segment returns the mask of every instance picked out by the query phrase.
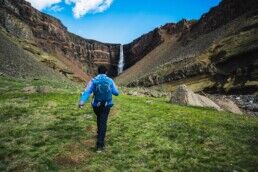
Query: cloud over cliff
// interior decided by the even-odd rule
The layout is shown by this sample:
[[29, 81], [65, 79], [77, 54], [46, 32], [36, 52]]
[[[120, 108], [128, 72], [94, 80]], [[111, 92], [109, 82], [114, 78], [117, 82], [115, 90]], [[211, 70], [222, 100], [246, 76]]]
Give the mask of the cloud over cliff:
[[112, 3], [113, 0], [66, 0], [66, 3], [69, 4], [75, 4], [74, 8], [73, 9], [73, 13], [76, 18], [79, 18], [84, 15], [88, 13], [97, 13], [102, 12], [109, 8]]
[[[113, 1], [114, 0], [26, 0], [31, 3], [33, 7], [37, 8], [38, 10], [42, 10], [46, 8], [50, 8], [59, 3], [63, 1], [68, 5], [72, 5], [73, 7], [73, 14], [75, 18], [79, 18], [87, 14], [88, 13], [99, 13], [104, 11], [110, 7]], [[59, 5], [59, 9], [64, 7], [60, 7]]]
[[54, 4], [60, 3], [62, 0], [25, 0], [29, 2], [30, 2], [33, 7], [39, 10], [41, 10], [45, 8], [50, 7]]

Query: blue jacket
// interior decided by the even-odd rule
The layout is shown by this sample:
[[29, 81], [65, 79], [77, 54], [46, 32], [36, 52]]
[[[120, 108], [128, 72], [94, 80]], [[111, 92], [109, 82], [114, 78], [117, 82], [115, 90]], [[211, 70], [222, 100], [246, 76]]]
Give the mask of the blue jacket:
[[[118, 91], [116, 86], [114, 82], [111, 78], [107, 77], [107, 75], [105, 74], [100, 74], [98, 75], [89, 82], [86, 88], [83, 92], [80, 99], [80, 105], [84, 105], [87, 101], [92, 93], [93, 93], [96, 87], [93, 81], [99, 77], [106, 77], [111, 86], [111, 91], [113, 95], [117, 96], [119, 95], [119, 91]], [[95, 99], [93, 99], [92, 104], [92, 106], [97, 107], [99, 103], [100, 102], [95, 101]], [[108, 103], [107, 101], [107, 106], [112, 107], [113, 105], [113, 103], [112, 98]]]

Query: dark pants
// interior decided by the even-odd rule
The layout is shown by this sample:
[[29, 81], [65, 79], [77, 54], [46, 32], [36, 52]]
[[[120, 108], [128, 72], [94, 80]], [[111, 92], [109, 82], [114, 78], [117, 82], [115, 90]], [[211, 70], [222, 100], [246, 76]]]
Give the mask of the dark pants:
[[97, 141], [96, 146], [97, 148], [101, 148], [105, 146], [105, 137], [106, 133], [107, 125], [108, 116], [110, 111], [110, 107], [108, 107], [104, 105], [100, 105], [99, 107], [93, 107], [93, 109], [97, 117]]

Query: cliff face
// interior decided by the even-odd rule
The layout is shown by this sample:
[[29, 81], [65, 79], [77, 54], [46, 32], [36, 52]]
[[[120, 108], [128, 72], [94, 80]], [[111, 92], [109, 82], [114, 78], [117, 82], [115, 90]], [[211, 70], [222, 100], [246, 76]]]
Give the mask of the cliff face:
[[159, 29], [156, 29], [146, 34], [135, 40], [131, 43], [124, 45], [124, 50], [125, 64], [124, 69], [126, 69], [130, 67], [140, 60], [151, 51], [156, 47], [162, 43], [164, 41], [159, 32]]
[[119, 45], [115, 44], [107, 44], [92, 40], [88, 40], [68, 32], [66, 27], [57, 19], [46, 14], [42, 13], [35, 9], [27, 2], [23, 0], [0, 0], [0, 26], [6, 30], [9, 33], [18, 38], [30, 43], [33, 46], [35, 46], [52, 55], [63, 62], [76, 78], [84, 80], [87, 74], [92, 75], [96, 73], [96, 69], [99, 64], [103, 64], [107, 66], [109, 70], [109, 74], [114, 77], [117, 73], [117, 66], [119, 55]]
[[207, 13], [203, 15], [199, 21], [193, 22], [182, 21], [177, 24], [168, 24], [158, 29], [159, 33], [163, 33], [162, 37], [164, 41], [150, 51], [136, 63], [116, 79], [119, 84], [130, 86], [144, 86], [169, 91], [173, 91], [177, 85], [185, 84], [195, 91], [206, 91], [212, 93], [242, 93], [246, 94], [253, 93], [257, 93], [258, 87], [258, 77], [257, 68], [258, 60], [257, 56], [258, 52], [258, 3], [254, 0], [245, 1], [237, 0], [224, 0], [218, 6], [213, 8]]
[[188, 32], [194, 22], [195, 21], [191, 21], [181, 20], [180, 22], [176, 23], [169, 23], [146, 34], [138, 38], [131, 43], [124, 45], [125, 66], [123, 67], [126, 69], [132, 66], [153, 50], [160, 45], [165, 41], [166, 37], [171, 37], [169, 36], [175, 35], [178, 37]]
[[194, 25], [192, 29], [192, 33], [196, 32], [198, 34], [203, 34], [208, 33], [214, 30], [240, 16], [248, 12], [255, 10], [257, 10], [258, 6], [258, 4], [256, 0], [249, 0], [245, 1], [241, 0], [222, 0], [220, 4], [218, 6], [214, 7], [207, 13], [203, 15], [196, 25]]

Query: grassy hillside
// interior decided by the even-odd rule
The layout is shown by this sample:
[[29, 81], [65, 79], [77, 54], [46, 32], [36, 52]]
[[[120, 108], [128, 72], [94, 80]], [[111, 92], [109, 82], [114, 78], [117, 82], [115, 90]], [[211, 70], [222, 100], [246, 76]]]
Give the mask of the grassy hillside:
[[123, 95], [115, 99], [116, 106], [112, 109], [107, 134], [107, 148], [104, 153], [98, 154], [94, 152], [95, 138], [95, 117], [89, 104], [82, 110], [77, 109], [80, 86], [73, 86], [52, 82], [34, 81], [29, 84], [37, 86], [48, 85], [55, 90], [49, 93], [24, 93], [20, 90], [27, 85], [27, 81], [1, 77], [0, 82], [0, 157], [0, 171], [169, 171], [173, 170], [178, 171], [255, 171], [258, 167], [258, 118], [242, 116], [207, 109], [174, 105], [169, 104], [163, 99], [142, 98]]

